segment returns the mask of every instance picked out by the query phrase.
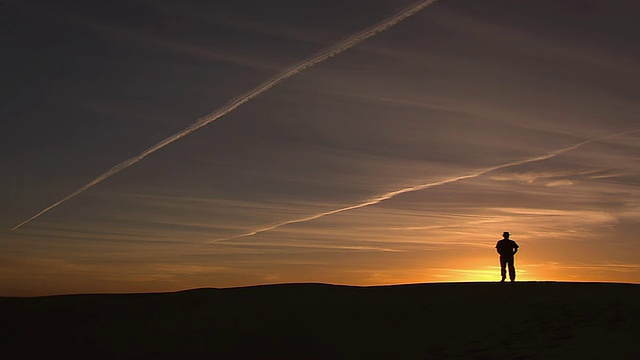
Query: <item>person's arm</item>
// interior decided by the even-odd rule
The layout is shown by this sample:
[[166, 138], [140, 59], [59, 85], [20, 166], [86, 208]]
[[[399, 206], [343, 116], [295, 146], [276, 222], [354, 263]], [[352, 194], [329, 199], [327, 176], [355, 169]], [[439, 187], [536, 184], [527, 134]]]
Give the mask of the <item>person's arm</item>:
[[518, 251], [519, 247], [514, 241], [513, 255], [515, 255]]

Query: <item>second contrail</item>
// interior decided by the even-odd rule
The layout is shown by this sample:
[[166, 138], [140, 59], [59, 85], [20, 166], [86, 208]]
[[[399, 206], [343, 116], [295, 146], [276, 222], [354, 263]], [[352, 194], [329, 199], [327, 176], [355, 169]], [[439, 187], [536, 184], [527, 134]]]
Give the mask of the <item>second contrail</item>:
[[214, 243], [252, 236], [277, 229], [288, 225], [307, 222], [328, 216], [344, 212], [358, 209], [378, 204], [402, 194], [418, 191], [481, 176], [487, 173], [502, 169], [550, 159], [567, 152], [572, 151], [584, 145], [598, 141], [604, 141], [616, 137], [640, 132], [640, 128], [634, 130], [610, 135], [597, 139], [586, 140], [567, 147], [549, 152], [545, 154], [518, 160], [477, 170], [470, 173], [438, 181], [421, 184], [408, 187], [388, 192], [371, 198], [360, 203], [316, 214], [301, 218], [290, 220], [234, 236], [210, 241], [209, 243]]
[[340, 53], [388, 29], [432, 4], [438, 0], [427, 0], [418, 2], [400, 11], [394, 15], [331, 46], [311, 57], [286, 69], [249, 91], [231, 100], [227, 104], [208, 115], [200, 119], [183, 130], [166, 138], [139, 154], [115, 166], [64, 198], [49, 206], [35, 215], [14, 227], [12, 231], [17, 229], [79, 194], [140, 161], [149, 155], [186, 136], [235, 110], [240, 106], [258, 96], [283, 81], [299, 73], [304, 70]]

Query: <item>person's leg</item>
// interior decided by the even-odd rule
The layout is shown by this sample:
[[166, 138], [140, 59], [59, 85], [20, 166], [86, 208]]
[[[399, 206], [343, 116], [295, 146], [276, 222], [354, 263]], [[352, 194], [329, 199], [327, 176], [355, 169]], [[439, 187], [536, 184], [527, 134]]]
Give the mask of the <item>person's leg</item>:
[[509, 276], [511, 281], [515, 281], [516, 275], [516, 273], [514, 263], [514, 258], [510, 258], [512, 259], [509, 259], [508, 264]]
[[506, 277], [506, 259], [502, 256], [500, 256], [501, 274], [501, 281], [504, 281]]

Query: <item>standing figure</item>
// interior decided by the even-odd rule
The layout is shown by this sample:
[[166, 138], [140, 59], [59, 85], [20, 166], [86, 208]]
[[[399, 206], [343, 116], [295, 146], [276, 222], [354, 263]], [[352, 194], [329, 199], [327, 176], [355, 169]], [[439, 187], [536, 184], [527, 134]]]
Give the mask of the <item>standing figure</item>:
[[509, 239], [509, 232], [503, 232], [503, 239], [497, 242], [496, 248], [498, 253], [500, 254], [501, 276], [502, 277], [501, 282], [504, 282], [506, 277], [506, 268], [508, 264], [509, 275], [511, 282], [515, 282], [516, 274], [514, 264], [514, 256], [517, 252], [519, 247], [515, 241]]

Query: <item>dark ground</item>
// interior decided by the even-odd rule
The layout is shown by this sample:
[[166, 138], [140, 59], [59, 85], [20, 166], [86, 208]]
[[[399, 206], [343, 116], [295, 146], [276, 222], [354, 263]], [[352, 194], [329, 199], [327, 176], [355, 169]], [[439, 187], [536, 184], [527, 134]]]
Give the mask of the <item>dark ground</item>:
[[516, 359], [640, 359], [640, 285], [597, 283], [485, 283], [422, 284], [376, 287], [354, 287], [319, 284], [286, 284], [226, 289], [198, 289], [172, 293], [72, 295], [24, 298], [0, 298], [0, 349], [11, 358], [58, 357], [93, 359]]

